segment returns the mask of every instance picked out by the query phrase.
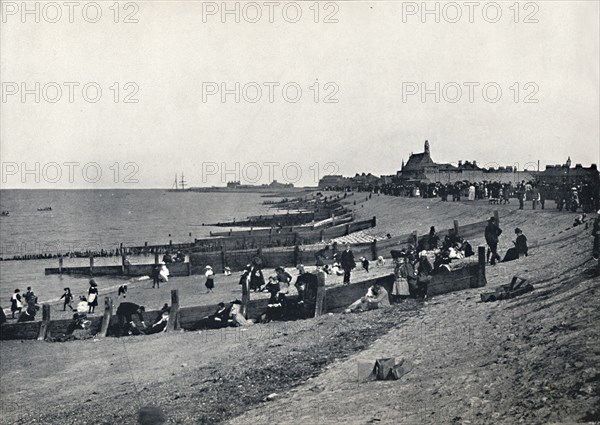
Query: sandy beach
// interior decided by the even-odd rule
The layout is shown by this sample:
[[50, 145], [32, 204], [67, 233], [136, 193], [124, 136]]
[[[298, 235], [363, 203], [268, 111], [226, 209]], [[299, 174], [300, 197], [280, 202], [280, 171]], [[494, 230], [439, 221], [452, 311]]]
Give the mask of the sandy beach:
[[[498, 249], [502, 255], [512, 244], [514, 226], [523, 229], [530, 242], [530, 256], [487, 268], [488, 286], [435, 297], [424, 303], [411, 301], [389, 309], [350, 315], [328, 315], [322, 318], [203, 333], [193, 332], [58, 343], [27, 341], [4, 341], [0, 344], [3, 406], [1, 423], [106, 424], [135, 424], [140, 408], [149, 405], [159, 406], [171, 423], [236, 424], [285, 423], [327, 424], [332, 423], [505, 423], [592, 422], [598, 420], [600, 347], [597, 325], [600, 279], [592, 277], [590, 228], [572, 226], [574, 215], [550, 209], [516, 211], [517, 205], [490, 205], [483, 201], [442, 204], [436, 200], [375, 196], [356, 205], [357, 216], [378, 217], [374, 234], [426, 232], [431, 224], [440, 229], [451, 227], [453, 218], [465, 224], [485, 219], [498, 209], [504, 233]], [[130, 286], [127, 299], [157, 308], [169, 299], [170, 288], [178, 287], [183, 306], [239, 298], [238, 272], [229, 277], [217, 276], [215, 293], [205, 294], [204, 277], [175, 278], [155, 291], [147, 280]], [[410, 358], [415, 368], [399, 381], [357, 382], [356, 369], [359, 361], [387, 357]], [[536, 290], [512, 300], [481, 304], [479, 294], [509, 282], [514, 274], [528, 278]], [[23, 405], [28, 398], [37, 400], [36, 406]], [[475, 245], [483, 243], [483, 235], [471, 242]], [[387, 266], [373, 273], [390, 272]], [[366, 276], [366, 272], [357, 272], [356, 279]], [[327, 284], [339, 284], [334, 277]], [[53, 318], [60, 314], [54, 306]]]

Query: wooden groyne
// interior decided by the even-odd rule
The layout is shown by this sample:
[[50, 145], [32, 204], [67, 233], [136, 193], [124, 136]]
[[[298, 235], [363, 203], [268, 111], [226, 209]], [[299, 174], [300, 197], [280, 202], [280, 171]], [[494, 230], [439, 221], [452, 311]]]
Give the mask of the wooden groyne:
[[[93, 257], [90, 257], [90, 266], [64, 267], [60, 266], [55, 268], [45, 268], [45, 275], [62, 274], [76, 275], [97, 276], [126, 276], [130, 277], [151, 276], [153, 268], [156, 263], [152, 264], [141, 264], [98, 266], [94, 265]], [[171, 263], [167, 266], [171, 276], [177, 277], [180, 276], [187, 276], [191, 275], [192, 266], [189, 261], [184, 263]]]
[[[485, 287], [486, 283], [485, 266], [485, 247], [478, 247], [478, 261], [471, 264], [466, 264], [447, 273], [432, 275], [432, 279], [428, 286], [428, 295], [436, 296], [451, 292], [473, 288]], [[72, 323], [72, 319], [50, 320], [50, 305], [42, 305], [42, 321], [19, 323], [5, 323], [0, 326], [0, 339], [4, 340], [17, 339], [21, 340], [30, 339], [44, 340], [49, 337], [59, 336], [67, 332], [68, 325]], [[394, 278], [394, 274], [365, 280], [348, 285], [325, 288], [325, 294], [322, 305], [315, 306], [316, 316], [320, 313], [339, 312], [364, 295], [372, 284], [376, 282], [382, 284], [391, 295]], [[171, 290], [171, 313], [168, 330], [185, 329], [193, 329], [197, 322], [217, 310], [217, 305], [206, 305], [180, 308], [178, 304], [178, 297], [177, 290]], [[117, 317], [113, 312], [113, 299], [105, 297], [103, 316], [91, 316], [91, 333], [99, 337], [115, 335], [114, 325], [119, 322]], [[269, 301], [266, 297], [262, 299], [250, 300], [245, 303], [249, 319], [258, 319], [266, 309]], [[149, 318], [158, 318], [159, 310], [148, 310], [144, 315]], [[232, 333], [233, 329], [221, 331]]]
[[[182, 250], [188, 253], [189, 263], [172, 263], [167, 266], [173, 276], [184, 276], [204, 273], [205, 265], [211, 265], [216, 272], [223, 272], [226, 266], [233, 270], [241, 270], [257, 256], [261, 257], [264, 268], [281, 266], [288, 267], [302, 263], [308, 265], [315, 264], [315, 254], [325, 246], [323, 242], [376, 226], [376, 218], [345, 224], [323, 229], [316, 234], [312, 234], [309, 238], [295, 233], [287, 233], [283, 235], [259, 235], [225, 238], [212, 238], [206, 239], [213, 245], [190, 244]], [[410, 233], [365, 243], [351, 244], [356, 259], [362, 256], [375, 261], [379, 256], [390, 257], [391, 250], [406, 248], [410, 245], [414, 247], [428, 235], [418, 235], [416, 231]], [[105, 273], [109, 275], [119, 275], [132, 277], [150, 275], [153, 264], [141, 264], [143, 265], [84, 267], [62, 268], [62, 273], [68, 273], [99, 276]], [[453, 227], [437, 232], [441, 237], [451, 229], [464, 239], [482, 236], [488, 221], [482, 221], [461, 226], [455, 219]], [[151, 246], [155, 253], [155, 263], [158, 262], [158, 252], [162, 249], [173, 251], [174, 244], [162, 246]], [[45, 274], [61, 274], [61, 266], [47, 269]], [[331, 247], [331, 255], [343, 249], [334, 243]], [[275, 241], [283, 245], [272, 245]]]

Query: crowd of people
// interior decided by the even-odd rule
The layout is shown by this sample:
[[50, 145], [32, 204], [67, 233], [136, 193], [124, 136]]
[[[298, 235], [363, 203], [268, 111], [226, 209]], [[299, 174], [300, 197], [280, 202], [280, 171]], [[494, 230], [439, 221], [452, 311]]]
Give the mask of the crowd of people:
[[546, 200], [554, 200], [558, 210], [591, 212], [600, 209], [599, 183], [581, 179], [572, 179], [561, 183], [548, 182], [543, 180], [522, 181], [517, 183], [494, 181], [471, 182], [466, 180], [446, 183], [439, 182], [431, 183], [421, 182], [389, 183], [352, 187], [338, 187], [328, 188], [329, 190], [350, 191], [377, 193], [394, 196], [432, 198], [439, 198], [443, 201], [465, 201], [486, 200], [494, 204], [510, 204], [511, 200], [516, 198], [519, 202], [519, 208], [523, 210], [525, 202], [532, 202], [532, 208], [536, 209], [539, 205], [544, 210]]

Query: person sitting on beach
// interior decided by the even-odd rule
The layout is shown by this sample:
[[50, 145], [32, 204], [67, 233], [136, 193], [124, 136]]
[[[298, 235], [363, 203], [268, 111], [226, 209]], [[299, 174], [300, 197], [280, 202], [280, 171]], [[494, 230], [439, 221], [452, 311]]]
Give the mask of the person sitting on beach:
[[295, 286], [297, 290], [298, 294], [298, 302], [301, 303], [305, 302], [306, 300], [307, 291], [312, 290], [312, 288], [316, 288], [318, 285], [318, 276], [312, 273], [306, 272], [302, 264], [298, 264], [297, 267], [299, 274], [296, 279]]
[[362, 266], [364, 270], [368, 273], [369, 271], [370, 262], [364, 257], [361, 257], [360, 260]]
[[515, 230], [517, 237], [515, 241], [513, 241], [514, 247], [508, 249], [502, 262], [512, 261], [520, 258], [521, 255], [528, 256], [528, 252], [527, 239], [520, 228], [517, 227]]
[[85, 296], [80, 296], [79, 299], [76, 309], [78, 313], [87, 313], [88, 309], [89, 309], [87, 300]]
[[376, 309], [390, 306], [388, 293], [386, 289], [378, 283], [374, 283], [369, 289], [366, 295], [362, 297], [349, 306], [344, 312], [347, 313]]
[[64, 292], [61, 296], [60, 299], [64, 298], [63, 311], [67, 311], [66, 310], [67, 305], [71, 310], [71, 311], [75, 311], [74, 310], [72, 306], [73, 295], [69, 287], [65, 287], [67, 288], [64, 288]]
[[464, 257], [467, 258], [472, 256], [475, 255], [471, 244], [466, 240], [464, 240], [462, 244], [462, 250], [464, 254]]
[[275, 276], [270, 276], [263, 290], [263, 292], [265, 291], [270, 293], [271, 299], [276, 299], [279, 292], [281, 288], [279, 282]]
[[230, 267], [225, 267], [224, 270], [224, 275], [226, 276], [230, 276], [232, 274], [231, 269]]
[[241, 312], [242, 305], [240, 300], [235, 300], [231, 302], [230, 308], [230, 312], [229, 317], [232, 322], [233, 326], [249, 326], [254, 324], [254, 322], [245, 318]]
[[292, 276], [287, 272], [285, 270], [281, 265], [275, 269], [276, 274], [276, 278], [279, 283], [280, 287], [279, 293], [285, 296], [289, 294], [290, 285], [292, 280]]
[[185, 262], [186, 256], [182, 251], [177, 251], [177, 254], [175, 260], [177, 262], [181, 262], [181, 263]]
[[171, 263], [173, 262], [173, 258], [169, 251], [166, 251], [164, 255], [163, 254], [162, 262], [165, 264]]
[[587, 215], [584, 213], [582, 213], [575, 218], [573, 226], [574, 227], [581, 225], [586, 222]]
[[325, 265], [325, 261], [331, 259], [331, 251], [330, 246], [328, 243], [324, 248], [316, 252], [315, 257], [317, 266], [323, 266]]
[[192, 329], [218, 329], [223, 328], [229, 326], [231, 307], [227, 307], [223, 302], [220, 302], [217, 307], [217, 310], [212, 314], [200, 320]]
[[132, 315], [137, 315], [143, 327], [146, 328], [143, 315], [145, 311], [145, 307], [131, 302], [122, 302], [117, 309], [116, 313], [118, 317], [118, 323], [117, 336], [121, 336], [124, 332], [130, 335], [134, 333], [139, 334], [139, 330], [133, 321]]
[[447, 273], [451, 271], [449, 264], [451, 263], [450, 254], [449, 250], [444, 250], [439, 252], [436, 256], [434, 261], [433, 270], [432, 274], [438, 274]]
[[265, 279], [261, 268], [254, 265], [252, 265], [249, 272], [249, 286], [251, 290], [258, 291], [262, 289], [265, 284]]
[[30, 297], [29, 300], [26, 310], [20, 314], [18, 321], [19, 322], [25, 322], [34, 321], [35, 319], [36, 314], [40, 307], [37, 305], [36, 300], [37, 302], [37, 297]]
[[159, 313], [158, 316], [152, 325], [148, 328], [143, 331], [147, 335], [163, 332], [166, 332], [170, 314], [170, 308], [168, 304], [164, 304]]

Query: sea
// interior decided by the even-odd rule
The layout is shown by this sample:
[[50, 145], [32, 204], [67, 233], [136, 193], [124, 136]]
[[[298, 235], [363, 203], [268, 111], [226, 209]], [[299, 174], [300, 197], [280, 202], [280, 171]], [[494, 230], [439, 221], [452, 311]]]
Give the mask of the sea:
[[[208, 237], [210, 231], [225, 230], [221, 227], [202, 225], [243, 219], [248, 216], [275, 213], [264, 201], [278, 198], [264, 198], [265, 193], [239, 192], [173, 192], [158, 189], [146, 190], [4, 190], [0, 191], [0, 210], [9, 212], [8, 216], [0, 216], [0, 257], [5, 258], [19, 255], [76, 251], [87, 251], [114, 250], [122, 244], [126, 246], [161, 244], [191, 242], [196, 238]], [[10, 307], [10, 297], [17, 287], [23, 294], [28, 286], [32, 287], [40, 302], [56, 301], [63, 292], [63, 287], [70, 287], [76, 297], [87, 292], [89, 277], [75, 277], [67, 275], [45, 275], [44, 269], [48, 267], [58, 267], [58, 259], [18, 261], [0, 261], [0, 308]], [[122, 277], [99, 277], [100, 294], [130, 281]], [[89, 265], [89, 258], [64, 258], [64, 267]], [[95, 258], [95, 265], [119, 265], [122, 259], [115, 257]], [[132, 263], [154, 263], [154, 255], [131, 257]], [[50, 207], [48, 211], [37, 210]]]

